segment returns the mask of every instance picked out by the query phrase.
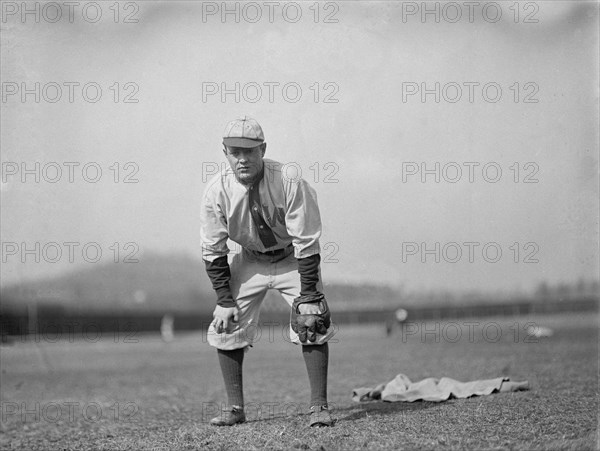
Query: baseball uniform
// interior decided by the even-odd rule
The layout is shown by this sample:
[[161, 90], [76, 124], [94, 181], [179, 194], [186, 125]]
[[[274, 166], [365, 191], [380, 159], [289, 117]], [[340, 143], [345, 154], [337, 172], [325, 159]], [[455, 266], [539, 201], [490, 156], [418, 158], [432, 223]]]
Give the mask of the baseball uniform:
[[[264, 164], [262, 176], [250, 186], [239, 183], [232, 168], [224, 169], [209, 182], [204, 194], [201, 221], [202, 258], [209, 264], [229, 254], [228, 239], [240, 244], [243, 249], [231, 259], [229, 285], [230, 297], [222, 287], [216, 286], [220, 306], [238, 305], [240, 318], [227, 332], [217, 333], [212, 323], [208, 329], [208, 343], [220, 349], [237, 349], [250, 345], [260, 334], [258, 323], [260, 306], [268, 289], [277, 289], [290, 306], [295, 298], [301, 294], [301, 281], [298, 262], [309, 257], [317, 262], [320, 250], [321, 220], [315, 192], [306, 181], [296, 176], [295, 170], [271, 159], [263, 159]], [[335, 332], [332, 325], [326, 335], [319, 335], [313, 344], [322, 344], [328, 341]], [[289, 335], [285, 332], [283, 337], [295, 343], [299, 343], [297, 334], [289, 328]], [[318, 279], [317, 289], [322, 292], [322, 285]]]
[[[210, 181], [203, 196], [201, 220], [202, 254], [208, 276], [218, 297], [213, 320], [208, 331], [208, 343], [216, 348], [228, 399], [228, 406], [224, 407], [220, 415], [211, 419], [210, 423], [215, 426], [231, 426], [245, 421], [243, 386], [243, 363], [245, 350], [260, 338], [259, 317], [260, 306], [268, 289], [277, 289], [291, 307], [291, 318], [288, 337], [291, 342], [300, 343], [310, 383], [310, 426], [330, 426], [335, 424], [327, 403], [327, 381], [329, 352], [328, 341], [334, 332], [330, 319], [330, 313], [321, 288], [319, 242], [321, 231], [320, 216], [315, 192], [303, 179], [288, 175], [285, 165], [264, 158], [266, 146], [262, 129], [254, 119], [245, 116], [228, 123], [223, 138], [224, 154], [230, 166]], [[229, 261], [228, 239], [241, 245], [242, 250]]]

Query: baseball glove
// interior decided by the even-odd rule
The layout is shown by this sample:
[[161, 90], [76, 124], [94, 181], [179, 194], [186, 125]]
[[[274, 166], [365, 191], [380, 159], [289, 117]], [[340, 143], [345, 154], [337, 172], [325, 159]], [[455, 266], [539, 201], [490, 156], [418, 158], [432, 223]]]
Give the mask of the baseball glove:
[[306, 343], [307, 339], [311, 343], [316, 341], [316, 334], [325, 335], [331, 323], [331, 315], [327, 303], [323, 294], [319, 293], [317, 294], [305, 295], [297, 297], [294, 301], [292, 305], [291, 319], [290, 319], [292, 330], [298, 335], [299, 339], [302, 343]]

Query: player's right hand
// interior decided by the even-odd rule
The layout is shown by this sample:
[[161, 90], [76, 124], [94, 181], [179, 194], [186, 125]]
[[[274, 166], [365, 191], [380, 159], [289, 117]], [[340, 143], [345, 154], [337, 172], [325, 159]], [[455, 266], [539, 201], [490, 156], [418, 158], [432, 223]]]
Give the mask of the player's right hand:
[[231, 323], [237, 323], [239, 320], [239, 311], [237, 306], [232, 307], [228, 308], [226, 307], [222, 307], [217, 305], [213, 313], [214, 320], [213, 323], [215, 329], [217, 333], [227, 332]]

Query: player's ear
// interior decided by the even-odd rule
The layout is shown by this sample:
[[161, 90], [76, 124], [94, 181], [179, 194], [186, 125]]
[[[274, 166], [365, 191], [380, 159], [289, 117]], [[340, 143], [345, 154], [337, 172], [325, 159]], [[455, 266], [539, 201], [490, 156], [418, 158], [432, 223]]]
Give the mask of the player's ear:
[[265, 141], [261, 146], [261, 151], [263, 158], [266, 152], [267, 143]]
[[227, 149], [225, 145], [223, 148], [223, 151], [224, 155], [227, 155]]

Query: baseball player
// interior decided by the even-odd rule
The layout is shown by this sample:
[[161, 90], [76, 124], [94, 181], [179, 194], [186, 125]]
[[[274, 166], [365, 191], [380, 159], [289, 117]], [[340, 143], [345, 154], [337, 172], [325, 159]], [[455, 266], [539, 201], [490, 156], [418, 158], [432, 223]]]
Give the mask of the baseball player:
[[[308, 373], [311, 393], [310, 408], [310, 426], [330, 426], [334, 423], [327, 404], [328, 341], [334, 333], [320, 278], [320, 249], [321, 221], [315, 192], [304, 179], [288, 177], [282, 164], [265, 158], [266, 144], [262, 128], [255, 119], [245, 116], [230, 122], [225, 129], [223, 140], [224, 154], [230, 165], [210, 181], [204, 193], [201, 217], [202, 253], [207, 272], [217, 296], [217, 303], [207, 335], [209, 344], [216, 348], [227, 394], [228, 402], [221, 414], [210, 421], [215, 426], [229, 426], [245, 421], [242, 375], [242, 366], [245, 352], [257, 336], [260, 307], [268, 288], [278, 290], [291, 307], [289, 335], [292, 343], [300, 344]], [[242, 250], [229, 261], [228, 238], [242, 246]]]

